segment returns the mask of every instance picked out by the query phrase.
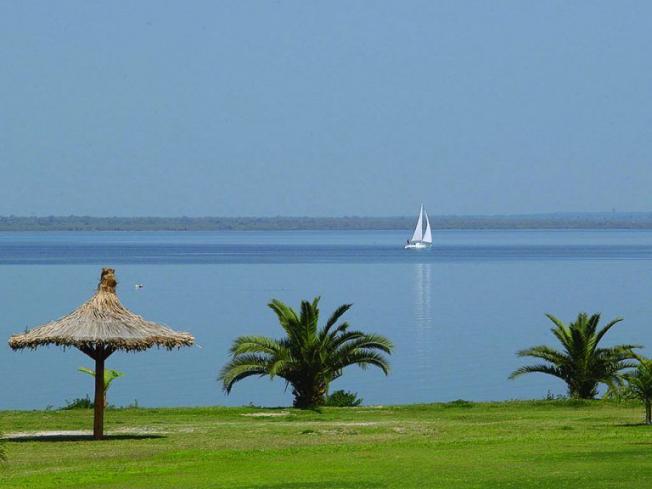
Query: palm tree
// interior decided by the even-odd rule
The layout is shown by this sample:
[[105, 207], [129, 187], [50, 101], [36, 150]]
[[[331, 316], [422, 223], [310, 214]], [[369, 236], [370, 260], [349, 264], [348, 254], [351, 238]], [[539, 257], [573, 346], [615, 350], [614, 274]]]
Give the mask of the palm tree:
[[350, 330], [347, 321], [336, 325], [343, 314], [350, 309], [351, 304], [344, 304], [335, 310], [323, 328], [318, 329], [319, 311], [319, 296], [311, 302], [303, 300], [299, 314], [279, 300], [272, 300], [268, 305], [276, 314], [287, 337], [278, 339], [261, 336], [242, 336], [235, 339], [230, 350], [232, 358], [221, 370], [219, 379], [228, 395], [236, 382], [251, 376], [282, 377], [292, 388], [295, 407], [303, 408], [323, 405], [331, 382], [341, 376], [344, 368], [355, 364], [364, 369], [368, 366], [378, 367], [387, 375], [389, 371], [389, 363], [383, 353], [390, 354], [394, 345], [383, 336]]
[[599, 330], [600, 314], [589, 315], [581, 313], [574, 322], [567, 325], [549, 313], [545, 315], [555, 324], [551, 331], [564, 347], [561, 351], [544, 345], [537, 346], [517, 352], [519, 357], [532, 357], [540, 359], [547, 363], [525, 366], [516, 370], [510, 375], [511, 379], [527, 373], [536, 372], [552, 375], [559, 378], [567, 384], [569, 396], [573, 398], [592, 399], [597, 395], [598, 384], [604, 383], [610, 386], [622, 384], [621, 370], [636, 366], [628, 360], [635, 359], [635, 354], [632, 350], [641, 346], [627, 344], [604, 348], [599, 348], [599, 343], [607, 332], [623, 318], [618, 318], [611, 321]]
[[652, 360], [641, 356], [637, 356], [638, 364], [633, 372], [627, 373], [623, 376], [627, 383], [627, 390], [630, 395], [644, 402], [645, 408], [645, 423], [649, 425], [652, 424]]

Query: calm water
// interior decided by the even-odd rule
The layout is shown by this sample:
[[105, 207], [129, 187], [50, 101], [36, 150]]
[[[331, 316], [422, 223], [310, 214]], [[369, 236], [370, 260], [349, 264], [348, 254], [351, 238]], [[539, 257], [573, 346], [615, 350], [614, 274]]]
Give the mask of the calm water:
[[[578, 311], [601, 312], [607, 319], [621, 314], [626, 320], [609, 334], [608, 341], [652, 344], [652, 302], [648, 288], [652, 281], [652, 231], [438, 231], [432, 251], [403, 251], [406, 232], [325, 232], [105, 233], [0, 233], [0, 334], [1, 338], [68, 313], [94, 292], [101, 266], [113, 265], [117, 270], [120, 296], [127, 307], [148, 318], [194, 334], [200, 346], [172, 352], [155, 350], [137, 354], [115, 353], [108, 366], [126, 372], [126, 377], [116, 380], [109, 395], [111, 403], [125, 404], [137, 399], [142, 406], [227, 404], [289, 405], [291, 397], [280, 381], [250, 379], [239, 384], [227, 398], [215, 380], [233, 337], [242, 334], [280, 335], [274, 314], [264, 306], [273, 297], [297, 306], [300, 299], [321, 295], [324, 316], [342, 302], [355, 303], [347, 318], [356, 327], [388, 335], [396, 344], [391, 376], [352, 367], [332, 387], [354, 390], [370, 404], [443, 401], [461, 398], [479, 400], [544, 397], [547, 391], [563, 394], [564, 388], [556, 379], [534, 375], [510, 382], [506, 376], [522, 362], [513, 354], [520, 348], [550, 340], [546, 311], [570, 320]], [[93, 366], [90, 360], [75, 349], [50, 348], [14, 353], [5, 345], [0, 354], [0, 408], [41, 408], [92, 393], [92, 379], [76, 371], [79, 366]], [[144, 289], [134, 289], [134, 283], [144, 283]]]

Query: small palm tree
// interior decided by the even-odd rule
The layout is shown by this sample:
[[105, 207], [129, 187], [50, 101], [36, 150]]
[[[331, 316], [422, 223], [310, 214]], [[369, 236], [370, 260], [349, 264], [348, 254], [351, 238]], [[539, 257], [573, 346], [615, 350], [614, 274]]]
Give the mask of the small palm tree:
[[283, 378], [292, 388], [295, 407], [304, 408], [323, 405], [331, 382], [341, 376], [344, 368], [353, 365], [378, 367], [387, 375], [389, 371], [389, 363], [383, 353], [390, 354], [394, 345], [383, 336], [350, 330], [347, 322], [337, 324], [341, 316], [350, 308], [351, 304], [342, 305], [335, 310], [323, 328], [318, 328], [319, 312], [318, 297], [311, 302], [302, 300], [300, 314], [279, 300], [272, 300], [268, 305], [276, 314], [287, 337], [280, 339], [258, 336], [241, 336], [234, 341], [230, 351], [233, 359], [221, 369], [219, 377], [227, 394], [238, 381], [254, 375]]
[[636, 366], [631, 360], [635, 358], [634, 348], [640, 348], [640, 346], [627, 344], [604, 348], [599, 348], [599, 343], [607, 332], [623, 318], [618, 318], [611, 321], [599, 330], [600, 314], [589, 315], [581, 313], [574, 322], [567, 325], [549, 313], [545, 315], [555, 324], [551, 331], [560, 342], [563, 348], [561, 351], [544, 345], [532, 347], [518, 352], [518, 356], [538, 358], [547, 363], [525, 366], [517, 369], [510, 375], [511, 379], [527, 373], [536, 372], [552, 375], [559, 378], [567, 384], [569, 396], [574, 398], [593, 399], [597, 394], [598, 384], [603, 383], [611, 386], [623, 384], [621, 370]]
[[652, 424], [652, 359], [645, 358], [637, 355], [638, 364], [634, 370], [623, 375], [624, 378], [627, 383], [627, 394], [644, 402], [645, 408], [645, 423], [649, 425]]

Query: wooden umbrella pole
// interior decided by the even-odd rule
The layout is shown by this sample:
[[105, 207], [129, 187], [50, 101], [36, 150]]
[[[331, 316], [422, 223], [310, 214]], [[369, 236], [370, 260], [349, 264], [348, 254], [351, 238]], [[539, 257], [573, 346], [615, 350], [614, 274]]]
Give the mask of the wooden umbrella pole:
[[96, 349], [95, 361], [96, 365], [95, 372], [95, 386], [94, 409], [94, 439], [99, 440], [103, 438], [104, 412], [105, 399], [104, 394], [105, 389], [104, 382], [105, 353], [102, 347], [98, 346]]

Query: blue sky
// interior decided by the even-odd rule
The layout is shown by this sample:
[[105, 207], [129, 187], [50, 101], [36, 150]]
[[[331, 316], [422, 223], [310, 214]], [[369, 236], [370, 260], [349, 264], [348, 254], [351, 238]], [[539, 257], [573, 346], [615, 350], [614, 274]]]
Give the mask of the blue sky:
[[0, 215], [313, 215], [413, 215], [423, 200], [432, 214], [480, 214], [570, 211], [651, 210], [652, 168], [652, 39], [650, 2], [420, 1], [148, 1], [128, 2], [4, 0], [0, 8]]

